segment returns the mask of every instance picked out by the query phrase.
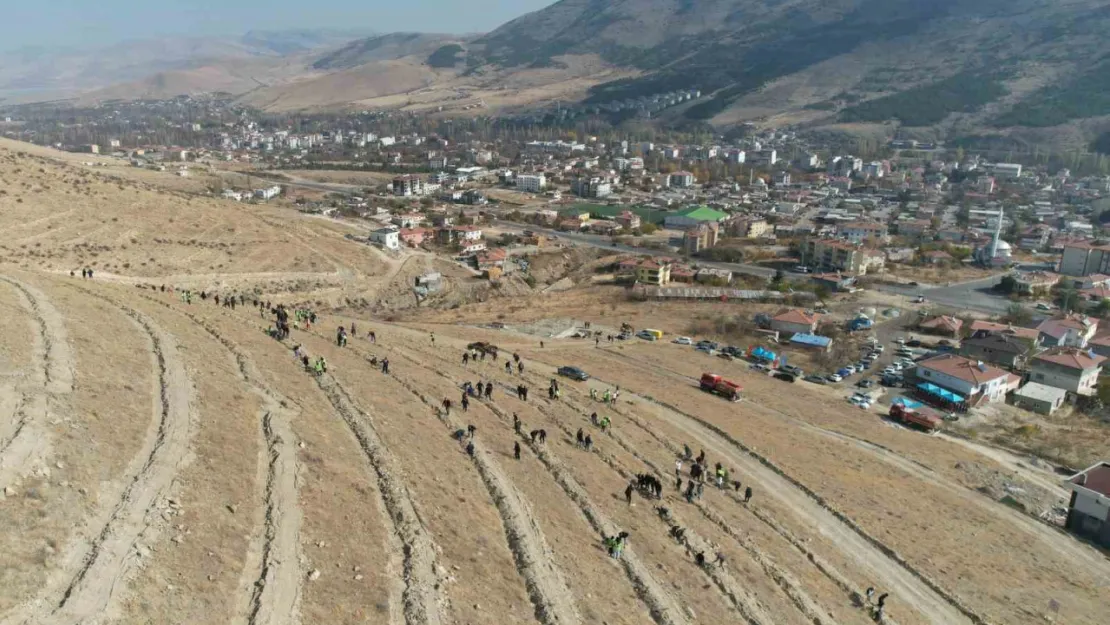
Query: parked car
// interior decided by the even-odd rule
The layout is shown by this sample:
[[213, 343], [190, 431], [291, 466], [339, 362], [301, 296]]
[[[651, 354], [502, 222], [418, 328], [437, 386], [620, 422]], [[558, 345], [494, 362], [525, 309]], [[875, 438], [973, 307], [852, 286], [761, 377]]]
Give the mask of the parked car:
[[580, 368], [571, 366], [563, 366], [558, 369], [557, 373], [562, 376], [579, 381], [586, 381], [590, 379], [590, 376]]
[[811, 374], [802, 378], [806, 381], [815, 384], [821, 385], [825, 385], [829, 382], [823, 377], [815, 374]]
[[800, 265], [794, 268], [794, 272], [799, 273], [807, 274], [811, 272], [811, 270], [808, 266]]
[[874, 351], [880, 354], [882, 354], [885, 350], [884, 346], [880, 344], [874, 347]]
[[645, 330], [642, 330], [638, 332], [637, 331], [636, 336], [641, 339], [654, 342], [658, 340], [657, 336]]
[[838, 383], [842, 381], [843, 377], [838, 374], [831, 374], [825, 378], [830, 382], [834, 383]]
[[856, 383], [856, 387], [861, 388], [869, 388], [873, 387], [875, 383], [872, 379], [863, 379]]
[[696, 348], [697, 351], [706, 353], [712, 355], [716, 352], [710, 345], [698, 345]]
[[916, 303], [923, 303], [927, 300], [926, 299], [923, 295], [919, 295], [914, 298], [913, 302]]
[[770, 367], [763, 363], [752, 363], [749, 368], [752, 370], [754, 370], [766, 372], [770, 371]]
[[632, 335], [626, 332], [621, 332], [617, 337], [617, 339], [622, 341], [627, 340], [632, 337]]
[[785, 372], [797, 377], [800, 377], [804, 375], [804, 371], [800, 368], [796, 366], [790, 365], [784, 365], [780, 367], [781, 371]]
[[1051, 305], [1043, 302], [1039, 302], [1035, 306], [1037, 310], [1047, 311], [1051, 311], [1053, 308]]
[[908, 341], [904, 344], [908, 347], [912, 347], [914, 348], [918, 347], [921, 347], [922, 343], [921, 341], [916, 339], [913, 339]]
[[693, 343], [692, 339], [688, 337], [678, 337], [671, 342], [679, 345], [692, 345]]
[[780, 371], [780, 372], [774, 374], [773, 378], [780, 380], [791, 383], [794, 383], [797, 377], [789, 373]]

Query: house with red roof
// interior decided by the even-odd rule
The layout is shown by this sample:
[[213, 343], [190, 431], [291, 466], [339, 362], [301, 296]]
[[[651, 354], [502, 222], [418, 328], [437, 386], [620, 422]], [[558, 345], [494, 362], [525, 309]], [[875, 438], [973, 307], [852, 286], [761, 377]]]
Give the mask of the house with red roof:
[[813, 334], [816, 330], [819, 319], [817, 314], [798, 309], [789, 309], [783, 311], [771, 318], [771, 329], [785, 334]]
[[918, 324], [919, 329], [927, 333], [953, 337], [958, 337], [963, 326], [963, 321], [955, 317], [943, 315], [927, 318]]
[[915, 374], [920, 381], [919, 388], [924, 387], [928, 389], [936, 387], [958, 394], [970, 405], [985, 401], [1001, 401], [1010, 386], [1010, 373], [980, 361], [973, 360], [953, 354], [943, 354], [917, 363]]
[[1091, 540], [1105, 548], [1110, 548], [1110, 462], [1102, 461], [1069, 478], [1066, 483], [1067, 488], [1072, 492], [1065, 527], [1069, 531], [1085, 539]]
[[1102, 363], [1107, 359], [1091, 349], [1083, 349], [1071, 347], [1056, 347], [1048, 350], [1033, 357], [1030, 363], [1030, 380], [1053, 387], [1063, 389], [1079, 395], [1089, 396], [1095, 394]]
[[1062, 316], [1044, 320], [1037, 328], [1040, 334], [1042, 344], [1049, 347], [1064, 346], [1085, 348], [1088, 342], [1097, 333], [1098, 325], [1098, 319], [1078, 314], [1067, 314]]

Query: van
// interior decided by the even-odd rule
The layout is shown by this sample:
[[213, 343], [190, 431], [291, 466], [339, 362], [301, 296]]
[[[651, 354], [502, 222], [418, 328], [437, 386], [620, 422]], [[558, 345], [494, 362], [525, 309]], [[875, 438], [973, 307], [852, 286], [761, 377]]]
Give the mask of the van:
[[644, 329], [642, 332], [655, 336], [656, 340], [660, 339], [665, 335], [662, 331], [654, 329]]

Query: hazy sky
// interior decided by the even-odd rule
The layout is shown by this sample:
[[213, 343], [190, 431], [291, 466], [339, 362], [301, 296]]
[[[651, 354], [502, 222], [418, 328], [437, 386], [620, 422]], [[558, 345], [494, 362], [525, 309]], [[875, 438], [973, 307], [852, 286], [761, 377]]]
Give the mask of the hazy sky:
[[552, 0], [0, 0], [0, 15], [4, 25], [0, 30], [0, 50], [29, 46], [69, 46], [80, 47], [168, 35], [207, 35], [240, 34], [253, 29], [328, 28], [365, 28], [376, 32], [411, 31], [461, 33], [487, 31], [510, 19], [550, 4]]

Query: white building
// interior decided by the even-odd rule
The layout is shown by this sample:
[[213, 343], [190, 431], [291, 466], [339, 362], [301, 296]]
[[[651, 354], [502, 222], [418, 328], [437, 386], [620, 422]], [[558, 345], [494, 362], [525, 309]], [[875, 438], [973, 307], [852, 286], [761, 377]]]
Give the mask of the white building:
[[1110, 462], [1103, 461], [1069, 478], [1066, 484], [1067, 488], [1072, 491], [1065, 527], [1074, 534], [1093, 541], [1106, 548], [1110, 548]]
[[370, 242], [378, 244], [387, 249], [394, 250], [400, 249], [400, 231], [395, 227], [389, 227], [372, 231], [370, 237]]
[[516, 186], [517, 190], [525, 192], [538, 193], [542, 192], [546, 187], [547, 182], [545, 174], [540, 173], [538, 174], [520, 174], [516, 176]]
[[917, 363], [916, 372], [919, 379], [962, 395], [966, 399], [976, 401], [981, 396], [992, 402], [1004, 399], [1010, 374], [1001, 369], [954, 354], [944, 354]]
[[681, 188], [689, 187], [695, 184], [696, 179], [693, 173], [685, 171], [679, 171], [669, 175], [669, 186]]
[[278, 196], [281, 194], [281, 186], [275, 185], [267, 188], [259, 189], [254, 190], [253, 194], [255, 198], [259, 199], [268, 200]]
[[995, 163], [992, 169], [996, 176], [1011, 178], [1017, 178], [1021, 176], [1022, 170], [1022, 165], [1015, 163]]

